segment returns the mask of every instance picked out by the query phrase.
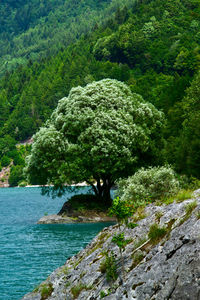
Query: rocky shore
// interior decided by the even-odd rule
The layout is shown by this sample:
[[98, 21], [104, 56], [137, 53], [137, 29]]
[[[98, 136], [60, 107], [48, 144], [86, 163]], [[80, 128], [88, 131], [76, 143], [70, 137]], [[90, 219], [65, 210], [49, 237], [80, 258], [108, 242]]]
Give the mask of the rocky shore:
[[[165, 300], [169, 299], [176, 300], [200, 300], [200, 202], [199, 191], [197, 191], [193, 199], [186, 200], [180, 203], [174, 203], [167, 205], [159, 206], [151, 205], [142, 210], [130, 221], [137, 222], [138, 226], [132, 229], [124, 225], [122, 229], [125, 236], [129, 241], [123, 252], [124, 272], [123, 276], [123, 268], [118, 247], [112, 241], [114, 234], [118, 233], [119, 229], [117, 225], [111, 226], [105, 229], [97, 235], [87, 247], [76, 255], [68, 259], [64, 265], [53, 272], [35, 291], [24, 296], [22, 300], [38, 300], [42, 299], [61, 300], [68, 299], [93, 300], [97, 299], [118, 300], [128, 299], [137, 300]], [[113, 255], [116, 265], [117, 278], [109, 281], [106, 275], [106, 269], [105, 262], [107, 254]], [[154, 223], [160, 229], [165, 228], [165, 234], [159, 239], [155, 241], [149, 236], [150, 229]]]
[[39, 219], [38, 224], [56, 224], [75, 223], [88, 223], [107, 222], [112, 222], [116, 221], [115, 218], [112, 218], [100, 213], [96, 213], [92, 216], [90, 211], [90, 213], [88, 216], [84, 215], [80, 215], [82, 214], [72, 217], [71, 217], [64, 215], [59, 215], [55, 214], [47, 216], [43, 216], [43, 217]]

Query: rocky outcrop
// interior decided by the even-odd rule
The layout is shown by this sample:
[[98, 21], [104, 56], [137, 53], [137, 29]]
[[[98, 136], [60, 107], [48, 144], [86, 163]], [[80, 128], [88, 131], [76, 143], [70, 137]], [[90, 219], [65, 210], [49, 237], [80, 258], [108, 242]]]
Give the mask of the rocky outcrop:
[[7, 167], [2, 168], [2, 170], [0, 172], [0, 187], [9, 187], [9, 183], [8, 181], [10, 173], [10, 169], [12, 165], [12, 163]]
[[112, 218], [105, 215], [107, 214], [95, 213], [92, 216], [92, 212], [90, 211], [87, 217], [85, 214], [83, 215], [80, 214], [82, 213], [76, 214], [76, 216], [58, 215], [56, 214], [45, 216], [39, 219], [38, 224], [57, 224], [76, 223], [88, 223], [107, 222], [114, 222], [116, 218]]
[[[125, 226], [122, 229], [125, 236], [129, 241], [123, 253], [125, 272], [123, 270], [118, 247], [112, 241], [112, 236], [120, 230], [117, 225], [111, 226], [100, 232], [86, 248], [71, 258], [67, 260], [66, 264], [52, 273], [34, 292], [26, 295], [22, 300], [33, 300], [46, 299], [57, 300], [70, 299], [91, 300], [97, 299], [118, 300], [128, 299], [137, 300], [165, 300], [169, 299], [176, 300], [200, 300], [200, 198], [197, 192], [195, 198], [179, 203], [173, 203], [169, 205], [160, 206], [150, 205], [144, 211], [140, 211], [133, 221], [137, 222], [138, 226], [132, 229]], [[107, 280], [104, 265], [106, 253], [113, 253], [117, 266], [117, 279], [112, 281]], [[159, 239], [150, 238], [149, 231], [152, 224], [157, 224], [157, 228], [165, 228], [165, 234]], [[46, 296], [43, 295], [46, 290]]]
[[[89, 209], [85, 208], [85, 207], [81, 208], [81, 202], [80, 199], [76, 206], [80, 208], [74, 208], [71, 203], [70, 201], [65, 202], [58, 214], [43, 216], [38, 222], [38, 224], [55, 224], [74, 223], [87, 223], [108, 222], [112, 222], [116, 221], [116, 219], [108, 216], [108, 212], [96, 209]], [[91, 197], [88, 199], [95, 196], [91, 195], [85, 195], [87, 200], [87, 197]]]

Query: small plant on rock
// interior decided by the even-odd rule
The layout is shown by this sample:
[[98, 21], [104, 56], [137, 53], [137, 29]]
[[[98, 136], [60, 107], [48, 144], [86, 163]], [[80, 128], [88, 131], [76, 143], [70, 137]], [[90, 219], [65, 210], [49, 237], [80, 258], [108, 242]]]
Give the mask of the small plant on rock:
[[200, 218], [200, 209], [196, 214], [197, 219], [199, 220]]
[[112, 242], [116, 244], [119, 248], [120, 253], [120, 257], [122, 266], [122, 271], [123, 277], [125, 277], [124, 262], [123, 254], [122, 253], [125, 249], [126, 245], [132, 240], [126, 239], [125, 240], [124, 233], [120, 233], [113, 236], [115, 237], [112, 238]]
[[100, 265], [100, 270], [102, 273], [106, 273], [106, 277], [107, 281], [115, 281], [117, 278], [118, 277], [117, 272], [117, 267], [116, 260], [112, 251], [110, 255], [107, 251], [107, 253], [105, 253], [105, 258]]
[[54, 289], [53, 290], [53, 286], [50, 282], [49, 284], [46, 284], [42, 285], [40, 290], [41, 296], [41, 300], [44, 300], [48, 298], [52, 293]]
[[161, 240], [167, 233], [167, 229], [164, 227], [159, 227], [158, 224], [155, 224], [151, 225], [148, 235], [149, 238], [153, 244], [155, 244]]
[[189, 203], [185, 206], [185, 210], [187, 215], [190, 215], [192, 212], [197, 206], [197, 201], [192, 201], [194, 202]]
[[128, 224], [128, 218], [132, 216], [135, 211], [137, 207], [131, 204], [127, 201], [123, 201], [118, 197], [114, 199], [111, 207], [109, 211], [109, 213], [111, 216], [115, 216], [117, 219], [117, 221], [120, 229], [120, 225], [121, 225], [124, 223]]

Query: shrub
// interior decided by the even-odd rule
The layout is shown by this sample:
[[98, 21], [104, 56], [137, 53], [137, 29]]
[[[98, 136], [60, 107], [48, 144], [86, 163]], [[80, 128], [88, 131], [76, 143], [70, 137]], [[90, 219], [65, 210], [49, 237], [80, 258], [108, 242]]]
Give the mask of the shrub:
[[9, 178], [9, 183], [11, 187], [19, 185], [18, 184], [18, 183], [24, 180], [23, 170], [23, 166], [22, 166], [16, 165], [18, 166], [12, 166]]
[[109, 210], [109, 215], [114, 216], [116, 217], [119, 225], [125, 222], [126, 223], [128, 222], [128, 218], [132, 216], [136, 209], [137, 208], [132, 205], [130, 205], [130, 203], [122, 200], [118, 197], [114, 199], [111, 207]]
[[107, 253], [104, 255], [106, 256], [104, 260], [101, 262], [100, 266], [100, 270], [102, 273], [106, 273], [106, 277], [107, 281], [113, 281], [117, 279], [117, 269], [116, 260], [112, 251], [111, 254]]
[[107, 296], [106, 292], [102, 290], [101, 292], [100, 290], [100, 297], [101, 299]]
[[52, 284], [50, 283], [51, 284], [46, 284], [42, 285], [40, 290], [41, 296], [41, 300], [44, 300], [48, 298], [52, 293], [54, 289], [53, 288]]
[[122, 200], [136, 202], [140, 205], [142, 205], [147, 202], [152, 201], [150, 202], [160, 199], [164, 197], [168, 197], [171, 195], [176, 194], [179, 188], [179, 183], [175, 176], [174, 171], [169, 167], [153, 167], [146, 169], [142, 168], [138, 171], [132, 176], [127, 179], [119, 181], [118, 186], [119, 184], [119, 194]]
[[2, 167], [6, 167], [10, 165], [9, 164], [11, 163], [11, 160], [8, 156], [4, 155], [1, 160], [1, 163]]
[[193, 194], [193, 192], [189, 190], [183, 190], [179, 191], [175, 198], [177, 203], [181, 202], [187, 199], [191, 199]]

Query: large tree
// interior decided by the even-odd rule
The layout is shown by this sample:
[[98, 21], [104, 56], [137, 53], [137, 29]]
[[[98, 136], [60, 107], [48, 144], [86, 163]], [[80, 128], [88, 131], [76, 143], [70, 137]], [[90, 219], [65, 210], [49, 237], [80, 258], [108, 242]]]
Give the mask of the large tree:
[[159, 111], [150, 103], [145, 103], [142, 97], [136, 94], [132, 94], [128, 86], [123, 83], [116, 80], [106, 79], [89, 84], [85, 87], [78, 87], [74, 88], [70, 91], [69, 96], [60, 100], [57, 107], [48, 121], [35, 135], [31, 154], [28, 158], [26, 168], [30, 182], [35, 182], [43, 184], [53, 184], [56, 190], [66, 184], [70, 184], [85, 181], [92, 187], [96, 195], [101, 199], [110, 200], [110, 190], [118, 178], [127, 176], [134, 173], [138, 166], [143, 165], [148, 161], [152, 163], [152, 159], [157, 156], [160, 143], [160, 134], [163, 121], [163, 114]]

